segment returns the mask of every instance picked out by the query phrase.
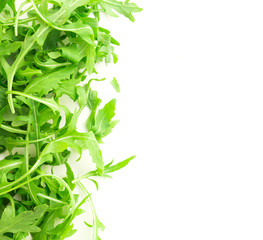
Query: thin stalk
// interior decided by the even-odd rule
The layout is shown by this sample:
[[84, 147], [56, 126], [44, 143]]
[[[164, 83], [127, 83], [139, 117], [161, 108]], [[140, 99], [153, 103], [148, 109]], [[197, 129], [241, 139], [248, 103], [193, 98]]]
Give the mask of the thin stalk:
[[80, 181], [81, 180], [86, 179], [92, 176], [94, 176], [94, 174], [88, 173], [89, 174], [85, 174], [73, 180], [72, 183], [76, 183]]
[[[60, 108], [56, 105], [50, 102], [45, 101], [43, 98], [38, 98], [28, 94], [22, 93], [24, 92], [14, 91], [9, 90], [5, 93], [8, 94], [8, 98], [10, 96], [12, 96], [12, 94], [22, 96], [35, 101], [39, 102], [48, 106], [53, 109], [53, 108], [57, 110], [58, 111], [60, 111]], [[11, 87], [12, 89], [12, 86]]]
[[89, 192], [87, 190], [84, 186], [79, 180], [77, 183], [77, 185], [80, 187], [84, 194], [90, 196], [87, 198], [87, 202], [90, 207], [92, 212], [93, 224], [92, 223], [93, 233], [92, 240], [97, 240], [98, 238], [97, 232], [98, 226], [97, 219], [98, 219], [95, 209], [92, 199]]
[[[31, 6], [30, 6], [19, 14], [19, 17], [23, 15], [33, 8], [32, 4]], [[7, 20], [11, 20], [16, 18], [16, 16], [12, 17]], [[29, 3], [30, 1], [29, 0], [25, 1]]]
[[[33, 21], [38, 19], [35, 17], [30, 17], [32, 18], [20, 19], [18, 20], [18, 24], [29, 23], [27, 22]], [[14, 24], [14, 22], [9, 22], [11, 23], [6, 23], [0, 25], [2, 26], [13, 26]]]
[[68, 203], [65, 202], [51, 197], [40, 193], [36, 194], [40, 197], [44, 198], [51, 201], [59, 203], [66, 205]]
[[17, 12], [15, 19], [15, 25], [14, 23], [15, 32], [15, 36], [18, 36], [18, 23], [20, 15], [21, 12], [23, 8], [28, 2], [29, 1], [26, 1], [22, 3], [18, 9]]
[[[32, 105], [32, 109], [34, 124], [34, 130], [36, 135], [36, 139], [34, 140], [38, 140], [39, 139], [40, 131], [38, 124], [38, 115], [35, 102], [32, 99], [31, 101]], [[36, 152], [37, 158], [39, 158], [40, 152], [40, 145], [38, 141], [35, 144], [36, 148]]]
[[14, 133], [26, 135], [27, 133], [28, 132], [20, 129], [14, 128], [13, 127], [2, 124], [0, 124], [0, 128], [1, 128], [9, 132]]
[[18, 145], [24, 145], [28, 143], [28, 144], [32, 144], [37, 142], [41, 142], [46, 140], [52, 138], [56, 132], [54, 134], [46, 136], [46, 137], [38, 139], [39, 140], [31, 140], [27, 141], [25, 140], [15, 141], [11, 141], [10, 139], [9, 143], [14, 143]]
[[69, 207], [73, 208], [72, 209], [69, 213], [70, 216], [75, 209], [75, 201], [73, 193], [67, 183], [61, 178], [55, 175], [51, 174], [41, 174], [24, 182], [17, 185], [11, 189], [7, 190], [6, 191], [1, 193], [0, 195], [2, 195], [20, 188], [29, 183], [44, 177], [50, 177], [54, 178], [64, 186], [67, 190], [69, 194], [70, 198], [70, 202]]
[[[27, 173], [29, 170], [29, 144], [27, 143], [25, 147], [25, 168], [26, 166], [25, 172]], [[34, 194], [31, 187], [30, 182], [26, 185], [28, 185], [29, 195], [30, 193], [31, 198], [37, 205], [41, 205], [40, 201], [37, 198]], [[30, 123], [28, 123], [27, 130], [26, 140], [28, 141], [29, 139], [29, 135], [31, 126]], [[27, 180], [28, 182], [31, 178], [30, 175], [27, 175]]]
[[[8, 87], [8, 91], [12, 92], [14, 78], [15, 74], [17, 71], [21, 63], [26, 55], [30, 50], [33, 46], [35, 42], [36, 41], [30, 41], [26, 46], [22, 46], [20, 54], [18, 56], [13, 64], [9, 69], [9, 71], [7, 75]], [[15, 110], [13, 102], [12, 93], [8, 93], [8, 102], [10, 107], [11, 113], [15, 114]]]
[[[0, 195], [5, 194], [7, 192], [9, 192], [13, 190], [13, 188], [12, 187], [20, 182], [26, 178], [30, 175], [38, 168], [40, 163], [41, 163], [41, 161], [44, 156], [43, 156], [41, 157], [40, 157], [29, 171], [19, 178], [14, 181], [9, 183], [9, 184], [0, 187], [0, 191], [4, 191], [5, 192], [0, 192]], [[9, 188], [12, 188], [8, 190], [5, 190]], [[22, 185], [24, 185], [23, 183]]]

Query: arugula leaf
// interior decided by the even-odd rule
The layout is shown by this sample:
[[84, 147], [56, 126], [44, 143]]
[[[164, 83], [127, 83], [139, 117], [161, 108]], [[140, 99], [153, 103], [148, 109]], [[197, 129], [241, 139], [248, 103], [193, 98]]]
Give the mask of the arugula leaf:
[[116, 91], [116, 92], [120, 93], [120, 88], [116, 78], [114, 77], [112, 81], [111, 82], [111, 83], [113, 87]]
[[[10, 94], [15, 94], [26, 98], [31, 99], [35, 101], [43, 104], [51, 108], [54, 112], [56, 111], [60, 112], [60, 106], [55, 102], [53, 98], [48, 99], [46, 98], [41, 98], [37, 97], [24, 93], [16, 91], [8, 91], [5, 93]], [[24, 99], [20, 97], [16, 97], [19, 99], [24, 101], [26, 100], [22, 100]]]
[[14, 52], [15, 52], [22, 46], [22, 42], [15, 42], [10, 44], [6, 42], [5, 42], [1, 44], [0, 47], [0, 53], [1, 57], [3, 55], [9, 55]]
[[31, 80], [33, 76], [37, 76], [42, 75], [42, 71], [39, 69], [37, 69], [26, 67], [27, 68], [23, 70], [21, 69], [16, 73], [16, 77], [21, 78], [26, 78], [27, 80]]
[[81, 81], [81, 79], [77, 79], [79, 78], [75, 79], [71, 79], [61, 80], [59, 84], [58, 88], [54, 89], [54, 90], [56, 94], [56, 98], [59, 98], [64, 94], [68, 95], [69, 97], [75, 101], [76, 101], [78, 97], [76, 87]]
[[91, 171], [79, 177], [72, 182], [74, 183], [86, 178], [92, 181], [94, 180], [89, 177], [98, 176], [105, 177], [109, 177], [111, 176], [106, 173], [111, 173], [119, 170], [123, 168], [129, 164], [136, 156], [132, 156], [127, 159], [120, 162], [112, 166], [113, 162], [112, 160], [109, 164], [105, 165], [103, 171], [99, 171], [97, 170]]
[[19, 168], [22, 166], [23, 160], [21, 159], [19, 160], [4, 160], [0, 161], [0, 184], [7, 183], [7, 173], [14, 169]]
[[126, 0], [127, 1], [123, 2], [115, 0], [101, 0], [99, 4], [105, 12], [111, 16], [115, 17], [119, 16], [112, 10], [114, 10], [128, 18], [133, 22], [135, 20], [132, 14], [133, 13], [142, 11], [142, 9], [137, 6], [137, 5]]
[[70, 44], [72, 45], [64, 46], [63, 46], [59, 48], [62, 52], [62, 56], [71, 61], [75, 63], [78, 63], [79, 61], [79, 57], [78, 46], [75, 44]]
[[0, 11], [2, 11], [5, 7], [7, 3], [9, 0], [2, 0], [0, 3]]
[[7, 89], [3, 87], [0, 86], [0, 109], [3, 109], [7, 104], [7, 100], [5, 96], [5, 93]]
[[8, 0], [8, 2], [7, 2], [9, 6], [10, 6], [14, 13], [16, 12], [15, 4], [15, 0]]
[[123, 168], [129, 164], [136, 156], [132, 156], [127, 159], [114, 165], [112, 165], [113, 161], [109, 164], [105, 166], [104, 173], [111, 173], [119, 170]]
[[59, 69], [51, 73], [38, 77], [34, 78], [25, 89], [23, 93], [40, 93], [40, 95], [43, 95], [54, 89], [58, 89], [59, 85], [60, 84], [62, 80], [69, 78], [71, 74], [75, 71], [76, 67], [75, 65], [68, 67]]
[[94, 123], [91, 129], [94, 133], [99, 142], [103, 141], [101, 139], [109, 134], [119, 121], [118, 120], [112, 121], [112, 119], [115, 115], [116, 99], [112, 99], [111, 101], [106, 104], [105, 105], [102, 109], [99, 110], [94, 120]]
[[[8, 91], [12, 91], [12, 88], [14, 77], [24, 59], [25, 56], [30, 50], [34, 44], [35, 40], [35, 36], [33, 36], [27, 35], [23, 43], [19, 54], [14, 62], [11, 67], [5, 67], [5, 71], [7, 75], [8, 87]], [[10, 106], [11, 112], [14, 113], [15, 111], [13, 103], [12, 95], [10, 92], [8, 96], [8, 101]]]
[[14, 214], [13, 210], [11, 206], [6, 207], [4, 211], [0, 220], [0, 234], [3, 235], [4, 233], [8, 233], [29, 232], [38, 232], [42, 230], [39, 227], [35, 226], [37, 220], [41, 218], [47, 209], [49, 207], [46, 205], [43, 205], [35, 207], [34, 211], [27, 211], [23, 212], [16, 216], [14, 216]]

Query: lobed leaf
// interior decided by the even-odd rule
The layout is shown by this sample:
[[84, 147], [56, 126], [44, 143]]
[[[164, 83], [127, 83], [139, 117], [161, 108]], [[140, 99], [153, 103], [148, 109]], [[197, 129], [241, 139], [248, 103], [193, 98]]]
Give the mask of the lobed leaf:
[[29, 232], [37, 232], [41, 231], [41, 229], [35, 225], [38, 219], [40, 219], [43, 215], [47, 209], [49, 207], [46, 205], [43, 205], [35, 207], [34, 211], [27, 211], [23, 212], [16, 216], [14, 216], [14, 214], [13, 210], [11, 206], [6, 207], [4, 211], [0, 220], [0, 235], [3, 235], [4, 233], [8, 233]]

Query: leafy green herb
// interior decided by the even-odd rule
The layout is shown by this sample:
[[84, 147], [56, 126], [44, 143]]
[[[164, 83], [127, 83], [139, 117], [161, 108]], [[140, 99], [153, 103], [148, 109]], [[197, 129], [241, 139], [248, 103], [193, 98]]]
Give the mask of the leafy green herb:
[[116, 78], [114, 77], [111, 82], [111, 83], [113, 87], [116, 91], [116, 92], [120, 93], [120, 88]]
[[35, 207], [35, 211], [24, 211], [17, 215], [15, 215], [14, 210], [11, 206], [7, 206], [4, 210], [2, 214], [2, 216], [0, 220], [0, 234], [2, 235], [6, 233], [10, 233], [29, 232], [37, 232], [41, 231], [41, 229], [35, 225], [38, 219], [39, 220], [45, 212], [48, 207], [47, 205], [42, 205]]
[[[116, 98], [102, 106], [98, 91], [93, 91], [91, 81], [102, 81], [106, 79], [90, 79], [89, 75], [97, 73], [96, 64], [102, 62], [108, 63], [112, 62], [116, 63], [118, 58], [114, 51], [114, 47], [120, 44], [112, 35], [109, 30], [100, 26], [100, 14], [104, 13], [115, 17], [120, 14], [134, 22], [134, 13], [142, 11], [137, 5], [128, 1], [106, 0], [26, 0], [16, 9], [14, 0], [1, 0], [0, 5], [0, 151], [4, 157], [0, 161], [0, 240], [22, 240], [31, 235], [34, 240], [45, 240], [49, 239], [58, 240], [66, 239], [78, 230], [74, 228], [73, 221], [76, 217], [84, 212], [81, 208], [84, 203], [88, 203], [93, 222], [85, 221], [86, 226], [92, 229], [93, 234], [92, 239], [100, 240], [99, 231], [105, 229], [96, 213], [90, 194], [81, 181], [85, 178], [91, 181], [98, 187], [98, 182], [92, 176], [109, 177], [109, 174], [125, 167], [135, 156], [129, 158], [114, 165], [112, 161], [105, 165], [100, 148], [104, 138], [111, 132], [118, 122], [115, 118]], [[83, 150], [87, 150], [96, 168], [88, 169], [85, 174], [77, 178], [68, 161], [75, 151], [78, 155], [76, 161], [87, 158]], [[85, 108], [89, 109], [90, 113], [86, 120], [87, 132], [77, 132], [77, 123], [80, 115]], [[68, 107], [60, 103], [60, 98], [64, 95], [70, 97], [78, 106], [73, 112], [69, 111]], [[54, 174], [53, 167], [64, 165], [66, 169], [66, 175], [62, 178]], [[111, 83], [117, 92], [121, 91], [115, 77]], [[80, 191], [86, 196], [80, 200]], [[21, 150], [22, 154], [16, 153], [17, 149]], [[50, 174], [44, 169], [52, 169]], [[89, 79], [88, 83], [84, 83], [85, 79]]]

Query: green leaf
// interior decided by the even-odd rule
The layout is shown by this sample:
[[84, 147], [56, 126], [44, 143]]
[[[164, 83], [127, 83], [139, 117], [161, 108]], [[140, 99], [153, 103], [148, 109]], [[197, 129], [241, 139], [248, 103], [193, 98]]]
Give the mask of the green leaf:
[[96, 53], [94, 44], [90, 44], [85, 41], [83, 41], [79, 36], [78, 38], [70, 39], [71, 42], [76, 43], [77, 43], [78, 48], [78, 52], [79, 60], [81, 60], [85, 59], [85, 67], [86, 67], [89, 74], [93, 73], [94, 69], [94, 68]]
[[112, 163], [109, 165], [105, 166], [104, 173], [111, 173], [119, 170], [123, 168], [129, 164], [136, 156], [133, 156], [125, 160], [114, 165], [111, 165]]
[[89, 44], [94, 45], [93, 31], [91, 27], [88, 25], [84, 24], [81, 22], [77, 22], [75, 23], [69, 24], [62, 26], [64, 27], [58, 28], [62, 31], [67, 31], [76, 33], [85, 41]]
[[84, 133], [80, 133], [75, 131], [72, 131], [49, 143], [43, 150], [41, 155], [44, 156], [50, 153], [50, 152], [55, 153], [63, 152], [65, 150], [69, 147], [73, 148], [74, 149], [78, 152], [81, 157], [82, 154], [82, 149], [88, 149], [93, 161], [99, 169], [103, 169], [104, 167], [101, 151], [98, 144], [93, 132]]
[[6, 42], [5, 42], [1, 44], [0, 47], [0, 54], [1, 56], [6, 55], [10, 55], [10, 54], [15, 52], [22, 46], [22, 42], [15, 42], [10, 44]]
[[[66, 2], [69, 0], [63, 2], [63, 5], [61, 9], [51, 16], [47, 16], [47, 9], [44, 9], [44, 11], [41, 11], [37, 6], [34, 1], [35, 0], [30, 0], [33, 5], [40, 18], [48, 25], [59, 31], [73, 32], [78, 34], [83, 40], [92, 45], [94, 45], [93, 33], [92, 29], [89, 25], [85, 24], [84, 24], [80, 21], [63, 25], [61, 25], [67, 21], [67, 14], [71, 13], [74, 9], [78, 7], [78, 4], [82, 1], [78, 0], [74, 2], [70, 1], [69, 1], [68, 5]], [[42, 32], [46, 31], [49, 27], [45, 28], [40, 32]], [[56, 21], [56, 23], [55, 24], [52, 20], [52, 19]], [[86, 0], [87, 5], [89, 1]]]
[[24, 78], [24, 76], [27, 80], [31, 80], [33, 76], [37, 76], [42, 75], [42, 71], [38, 69], [35, 69], [28, 67], [26, 69], [22, 70], [20, 70], [16, 73], [16, 77], [20, 78]]
[[5, 92], [8, 90], [5, 88], [0, 86], [0, 109], [1, 109], [5, 108], [3, 107], [7, 105], [7, 100], [5, 94]]
[[76, 67], [77, 66], [69, 66], [71, 67], [62, 68], [52, 72], [39, 77], [34, 78], [25, 89], [23, 93], [40, 93], [40, 95], [43, 95], [54, 89], [58, 89], [59, 85], [60, 84], [62, 80], [69, 78], [71, 74], [75, 71]]
[[92, 127], [92, 131], [93, 131], [96, 137], [99, 141], [104, 137], [108, 135], [118, 122], [119, 121], [111, 121], [115, 114], [116, 99], [112, 99], [111, 101], [106, 104], [103, 108], [99, 110], [97, 115], [95, 118], [95, 123]]
[[114, 77], [112, 81], [111, 82], [111, 83], [113, 87], [116, 91], [116, 92], [120, 93], [120, 88], [116, 78]]
[[5, 181], [7, 184], [6, 174], [10, 171], [21, 167], [23, 162], [23, 160], [22, 158], [18, 160], [1, 160], [0, 163], [0, 185], [4, 183]]
[[37, 97], [24, 93], [16, 91], [8, 91], [5, 93], [9, 94], [13, 94], [21, 96], [26, 98], [31, 99], [35, 101], [43, 104], [49, 107], [55, 112], [57, 111], [60, 112], [60, 106], [55, 102], [53, 98], [48, 99], [46, 98], [41, 98]]
[[[43, 50], [55, 49], [57, 47], [58, 43], [58, 42], [60, 39], [61, 32], [55, 29], [54, 29], [50, 31], [47, 36], [44, 43]], [[43, 41], [44, 40], [40, 41], [43, 42]]]
[[64, 0], [60, 2], [62, 3], [60, 10], [52, 14], [48, 13], [47, 8], [47, 6], [46, 5], [44, 10], [44, 8], [40, 9], [43, 10], [42, 14], [46, 16], [44, 16], [49, 22], [53, 22], [59, 25], [61, 25], [65, 23], [68, 19], [73, 11], [77, 8], [85, 5], [90, 4], [91, 0], [74, 0], [76, 1], [68, 0]]
[[96, 181], [95, 181], [89, 177], [97, 176], [102, 177], [112, 177], [106, 173], [111, 173], [119, 170], [123, 168], [129, 164], [136, 156], [133, 156], [129, 158], [118, 163], [114, 165], [112, 165], [113, 163], [113, 161], [106, 165], [105, 165], [103, 170], [101, 171], [97, 170], [91, 171], [77, 178], [73, 181], [74, 183], [79, 181], [83, 179], [88, 179], [96, 184], [96, 187], [98, 187]]
[[58, 88], [54, 89], [54, 90], [56, 94], [56, 98], [58, 98], [62, 96], [64, 94], [68, 95], [69, 97], [75, 101], [78, 97], [76, 89], [76, 87], [81, 81], [81, 79], [68, 79], [60, 81], [59, 86]]
[[123, 2], [115, 0], [103, 0], [99, 3], [106, 13], [114, 17], [115, 17], [119, 16], [112, 10], [114, 10], [128, 18], [133, 22], [135, 20], [133, 15], [132, 15], [133, 13], [142, 11], [142, 9], [137, 6], [137, 5], [126, 0], [127, 1]]
[[8, 0], [8, 4], [11, 8], [13, 11], [14, 12], [16, 12], [15, 4], [15, 0]]
[[55, 69], [66, 66], [71, 66], [72, 64], [72, 63], [67, 61], [65, 62], [58, 62], [50, 58], [46, 59], [48, 60], [42, 61], [39, 59], [39, 55], [40, 53], [37, 54], [35, 54], [34, 59], [37, 66], [43, 69]]
[[72, 44], [68, 46], [63, 46], [59, 48], [62, 52], [62, 56], [69, 60], [70, 61], [72, 61], [74, 63], [78, 63], [80, 59], [79, 58], [78, 46], [76, 44]]
[[88, 149], [89, 151], [90, 156], [91, 156], [94, 163], [96, 164], [97, 168], [102, 170], [104, 169], [104, 165], [102, 157], [102, 154], [95, 136], [93, 132], [90, 132], [86, 133], [82, 133], [80, 134], [84, 141], [78, 143], [81, 144], [84, 149]]
[[0, 12], [4, 9], [6, 5], [9, 0], [1, 0], [0, 3]]
[[46, 205], [43, 205], [35, 207], [34, 211], [27, 211], [23, 212], [16, 216], [14, 216], [14, 214], [13, 210], [11, 206], [6, 207], [4, 211], [0, 220], [0, 234], [3, 235], [4, 233], [8, 233], [29, 232], [37, 232], [41, 231], [41, 229], [35, 225], [38, 219], [40, 219], [43, 215], [47, 209], [49, 207]]
[[65, 163], [67, 171], [66, 172], [67, 177], [64, 179], [68, 184], [72, 190], [74, 190], [76, 185], [71, 182], [75, 179], [74, 174], [69, 164], [67, 162]]
[[11, 238], [4, 236], [0, 236], [0, 240], [13, 240]]
[[[14, 77], [16, 73], [21, 66], [22, 62], [23, 63], [25, 55], [30, 51], [33, 46], [35, 42], [35, 37], [33, 34], [32, 36], [28, 34], [28, 36], [27, 34], [23, 43], [19, 54], [14, 62], [11, 67], [5, 67], [5, 71], [7, 76], [8, 86], [8, 90], [9, 92], [12, 91]], [[8, 102], [12, 113], [15, 113], [15, 111], [13, 103], [12, 93], [9, 93], [8, 98]]]

